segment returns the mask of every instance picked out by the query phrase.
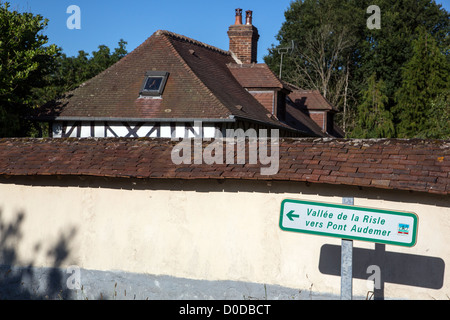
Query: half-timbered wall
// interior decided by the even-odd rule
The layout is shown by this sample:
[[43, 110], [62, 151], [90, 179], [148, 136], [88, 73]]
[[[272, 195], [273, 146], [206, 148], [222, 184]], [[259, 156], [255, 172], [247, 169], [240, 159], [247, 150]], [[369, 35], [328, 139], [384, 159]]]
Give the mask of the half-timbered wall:
[[[235, 130], [242, 129], [245, 131], [249, 129], [254, 129], [258, 133], [260, 129], [270, 129], [265, 126], [253, 123], [242, 121], [232, 122], [212, 123], [176, 122], [128, 122], [124, 121], [120, 122], [98, 121], [59, 121], [52, 124], [52, 138], [61, 138], [72, 137], [77, 138], [100, 137], [114, 137], [137, 138], [143, 137], [164, 138], [193, 138], [197, 137], [208, 138], [215, 138], [217, 134], [216, 129], [223, 137], [227, 137], [227, 129]], [[288, 137], [296, 136], [294, 133], [281, 131], [278, 135]], [[270, 130], [268, 134], [270, 137]]]
[[139, 122], [114, 122], [100, 121], [96, 122], [76, 121], [64, 121], [60, 122], [55, 122], [52, 127], [53, 138], [76, 137], [80, 138], [93, 137], [146, 137], [165, 138], [176, 137], [180, 138], [189, 137], [197, 137], [202, 129], [202, 136], [209, 138], [213, 138], [215, 133], [215, 128], [214, 124], [204, 124], [200, 127], [188, 122], [177, 123], [175, 122], [168, 122], [164, 123], [158, 122], [153, 123], [147, 122], [137, 123]]

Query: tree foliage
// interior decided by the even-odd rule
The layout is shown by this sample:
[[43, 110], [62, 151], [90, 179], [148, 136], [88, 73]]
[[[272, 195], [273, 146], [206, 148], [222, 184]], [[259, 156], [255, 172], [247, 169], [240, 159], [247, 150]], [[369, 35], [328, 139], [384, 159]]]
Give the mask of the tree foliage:
[[[426, 82], [430, 83], [429, 76], [409, 73], [404, 69], [413, 69], [411, 59], [418, 54], [415, 49], [416, 41], [422, 34], [426, 34], [430, 43], [434, 42], [434, 57], [430, 53], [426, 58], [430, 61], [425, 64], [430, 66], [438, 60], [441, 70], [447, 70], [450, 62], [449, 47], [450, 17], [448, 12], [432, 0], [380, 0], [376, 3], [381, 9], [381, 29], [371, 29], [367, 28], [367, 20], [371, 15], [365, 11], [374, 1], [362, 0], [294, 0], [285, 13], [285, 20], [277, 36], [278, 46], [273, 45], [264, 60], [275, 71], [279, 71], [280, 57], [277, 48], [286, 47], [293, 39], [297, 48], [292, 54], [283, 56], [283, 79], [305, 89], [317, 89], [340, 110], [346, 112], [338, 119], [349, 136], [373, 136], [370, 120], [364, 118], [368, 115], [367, 110], [376, 106], [369, 107], [367, 97], [372, 75], [383, 85], [383, 109], [393, 116], [394, 136], [411, 137], [418, 135], [412, 122], [420, 118], [422, 130], [429, 122], [427, 118], [431, 111], [431, 105], [440, 106], [448, 101], [444, 98], [438, 99], [435, 94], [420, 94], [415, 99], [413, 94], [406, 94], [405, 88], [426, 78]], [[404, 110], [406, 96], [410, 97], [415, 107], [407, 112], [399, 110]], [[325, 69], [318, 73], [313, 61], [320, 61]], [[387, 136], [391, 136], [392, 130], [384, 131]], [[435, 129], [433, 136], [440, 137]], [[340, 39], [346, 39], [343, 47]], [[419, 56], [413, 62], [418, 64]], [[423, 65], [423, 72], [429, 72]], [[444, 81], [448, 83], [448, 76]]]
[[47, 45], [48, 39], [42, 32], [49, 22], [40, 15], [34, 15], [30, 13], [20, 13], [16, 11], [10, 11], [8, 3], [0, 4], [0, 136], [7, 136], [28, 135], [30, 127], [29, 122], [22, 116], [28, 113], [33, 106], [33, 102], [36, 98], [34, 88], [41, 88], [48, 85], [46, 76], [53, 71], [53, 64], [59, 51], [55, 45]]
[[419, 138], [442, 139], [450, 139], [450, 90], [446, 90], [430, 102], [430, 108], [427, 110], [426, 117], [425, 129], [420, 131], [416, 136]]
[[363, 98], [361, 102], [358, 106], [358, 112], [359, 116], [354, 129], [353, 128], [352, 136], [360, 138], [389, 138], [395, 135], [392, 113], [385, 109], [389, 98], [386, 95], [386, 86], [383, 80], [381, 79], [377, 81], [375, 73], [367, 79], [367, 87], [362, 92], [362, 96]]
[[[438, 98], [449, 92], [450, 88], [450, 66], [448, 62], [437, 46], [437, 42], [424, 28], [418, 27], [418, 39], [413, 41], [413, 54], [410, 60], [406, 62], [402, 69], [402, 83], [395, 95], [397, 104], [395, 108], [399, 120], [398, 127], [398, 135], [401, 137], [407, 137], [419, 135], [423, 135], [424, 131], [436, 129], [430, 126], [430, 122], [428, 118], [434, 112], [430, 110], [437, 107], [440, 102], [436, 103]], [[444, 114], [439, 116], [449, 116]], [[445, 102], [442, 99], [438, 101]]]
[[[363, 7], [358, 1], [318, 0], [306, 0], [302, 1], [293, 1], [285, 14], [286, 19], [276, 37], [280, 44], [269, 49], [269, 54], [264, 58], [266, 63], [275, 71], [280, 66], [280, 57], [277, 47], [286, 47], [293, 40], [295, 44], [295, 50], [284, 57], [283, 68], [283, 79], [305, 89], [317, 89], [333, 104], [340, 110], [346, 110], [347, 101], [352, 100], [355, 92], [354, 82], [349, 82], [351, 71], [355, 68], [358, 56], [357, 46], [359, 41], [362, 37], [361, 30], [358, 26], [365, 23]], [[345, 122], [345, 118], [341, 118], [341, 124]]]
[[118, 47], [111, 51], [106, 45], [100, 45], [97, 51], [92, 52], [92, 56], [81, 50], [76, 57], [69, 57], [62, 53], [62, 49], [53, 44], [48, 46], [48, 38], [43, 32], [48, 23], [48, 19], [44, 19], [41, 15], [34, 15], [30, 13], [21, 13], [9, 10], [9, 4], [5, 3], [0, 6], [0, 137], [37, 135], [42, 128], [37, 124], [30, 121], [29, 116], [34, 108], [58, 97], [101, 72], [115, 63], [127, 54], [126, 43], [122, 38], [118, 43]]

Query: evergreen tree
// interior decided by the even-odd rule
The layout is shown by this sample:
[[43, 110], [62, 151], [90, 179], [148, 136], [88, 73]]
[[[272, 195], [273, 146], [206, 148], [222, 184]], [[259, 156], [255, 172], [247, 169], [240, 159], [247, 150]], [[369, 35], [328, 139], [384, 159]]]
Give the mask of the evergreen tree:
[[430, 107], [427, 111], [426, 123], [425, 124], [425, 129], [417, 134], [418, 138], [445, 139], [450, 139], [450, 90], [446, 90], [446, 92], [440, 95], [436, 98], [430, 102]]
[[397, 131], [399, 137], [416, 137], [421, 133], [429, 129], [430, 122], [427, 120], [433, 107], [432, 102], [436, 102], [438, 97], [447, 93], [450, 88], [450, 66], [448, 61], [438, 48], [436, 40], [423, 28], [419, 26], [418, 31], [418, 39], [413, 42], [413, 55], [409, 61], [407, 61], [402, 69], [402, 84], [395, 95], [397, 104], [395, 108], [395, 112], [398, 120]]
[[[412, 43], [418, 37], [416, 29], [420, 26], [435, 38], [441, 48], [445, 46], [450, 30], [450, 17], [448, 12], [432, 0], [380, 0], [375, 3], [381, 8], [381, 29], [362, 28], [364, 33], [358, 48], [360, 55], [359, 64], [354, 77], [361, 80], [366, 78], [374, 72], [383, 79], [386, 84], [388, 98], [387, 109], [391, 110], [395, 104], [395, 93], [402, 84], [402, 68], [405, 62], [411, 59], [413, 52]], [[360, 85], [364, 84], [363, 80]]]
[[363, 100], [358, 107], [358, 113], [357, 122], [352, 134], [353, 137], [364, 138], [389, 138], [393, 136], [395, 132], [394, 130], [393, 117], [391, 113], [385, 108], [388, 98], [385, 93], [386, 89], [385, 82], [381, 79], [377, 82], [375, 72], [367, 79], [367, 88], [362, 92]]

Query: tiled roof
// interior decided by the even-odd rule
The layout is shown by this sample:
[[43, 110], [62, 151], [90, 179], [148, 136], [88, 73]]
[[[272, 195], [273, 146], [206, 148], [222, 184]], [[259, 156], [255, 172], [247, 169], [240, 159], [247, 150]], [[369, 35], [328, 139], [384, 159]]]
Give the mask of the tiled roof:
[[[266, 109], [249, 93], [242, 87], [232, 74], [227, 65], [235, 62], [229, 52], [171, 32], [159, 30], [138, 47], [118, 62], [106, 70], [65, 95], [63, 99], [49, 103], [39, 110], [37, 118], [41, 120], [58, 117], [62, 119], [83, 118], [111, 119], [115, 118], [166, 119], [228, 119], [232, 117], [261, 122], [270, 125], [293, 129], [272, 117], [268, 117]], [[139, 92], [145, 77], [146, 71], [169, 71], [169, 76], [161, 98], [139, 97]]]
[[318, 138], [279, 139], [279, 170], [277, 174], [266, 176], [260, 174], [261, 164], [187, 164], [175, 165], [171, 160], [171, 151], [178, 142], [167, 139], [127, 139], [123, 138], [85, 139], [46, 139], [0, 139], [0, 176], [23, 176], [70, 175], [108, 177], [180, 179], [228, 179], [293, 181], [404, 190], [450, 195], [450, 141], [404, 140], [389, 139], [371, 140], [354, 140]]
[[[316, 108], [321, 103], [325, 103], [327, 108], [329, 107], [333, 108], [321, 95], [318, 91], [309, 91], [300, 89], [290, 84], [280, 80], [269, 68], [266, 64], [229, 64], [228, 66], [233, 75], [244, 88], [250, 89], [286, 89], [287, 92], [290, 92], [289, 97], [295, 98], [297, 97], [304, 100], [298, 100], [298, 104], [288, 98], [286, 102], [286, 114], [285, 123], [306, 133], [310, 136], [324, 137], [327, 136], [321, 129], [307, 114], [305, 107], [301, 102], [307, 100], [310, 107]], [[257, 96], [258, 92], [253, 95]]]
[[[168, 33], [168, 38], [176, 52], [195, 75], [200, 82], [200, 86], [207, 88], [211, 95], [222, 105], [227, 109], [230, 114], [236, 117], [258, 121], [278, 126], [289, 127], [272, 117], [268, 117], [266, 109], [249, 93], [242, 87], [229, 70], [227, 65], [235, 62], [230, 53], [217, 49], [211, 49], [211, 46], [197, 45], [198, 41]], [[177, 104], [174, 100], [173, 105]]]
[[283, 84], [274, 74], [269, 68], [266, 64], [229, 64], [228, 66], [230, 70], [234, 77], [238, 80], [242, 87], [247, 88], [284, 88]]
[[310, 136], [326, 137], [328, 135], [322, 131], [321, 127], [315, 122], [305, 113], [301, 111], [300, 107], [289, 100], [287, 100], [286, 103], [286, 120], [285, 118], [286, 123], [298, 128], [310, 134]]
[[308, 90], [298, 89], [294, 90], [288, 95], [292, 102], [299, 106], [301, 109], [310, 110], [327, 110], [338, 111], [327, 99], [326, 100], [318, 90]]

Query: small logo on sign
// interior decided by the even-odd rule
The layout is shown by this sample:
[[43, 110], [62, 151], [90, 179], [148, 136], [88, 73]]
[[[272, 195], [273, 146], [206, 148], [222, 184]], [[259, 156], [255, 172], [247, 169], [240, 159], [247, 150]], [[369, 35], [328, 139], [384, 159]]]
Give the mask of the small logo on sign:
[[404, 224], [400, 223], [398, 227], [398, 234], [401, 235], [408, 235], [409, 233], [409, 226], [408, 224]]

